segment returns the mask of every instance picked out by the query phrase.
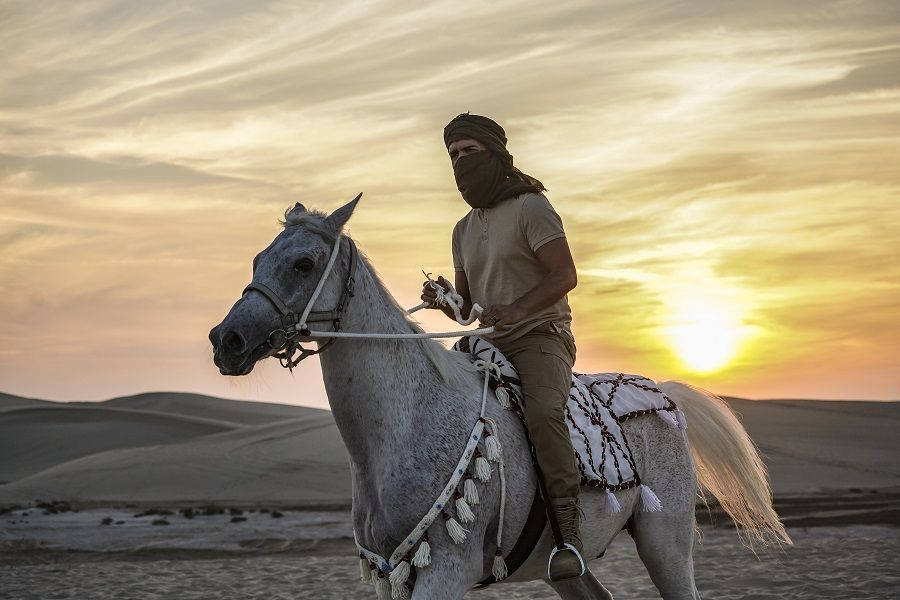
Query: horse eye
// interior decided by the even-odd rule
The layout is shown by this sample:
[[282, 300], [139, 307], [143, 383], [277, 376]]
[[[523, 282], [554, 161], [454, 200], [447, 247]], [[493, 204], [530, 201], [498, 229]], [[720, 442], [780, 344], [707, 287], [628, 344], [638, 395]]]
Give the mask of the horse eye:
[[314, 265], [313, 261], [308, 258], [301, 258], [294, 263], [293, 268], [295, 271], [302, 272], [307, 272], [313, 269]]

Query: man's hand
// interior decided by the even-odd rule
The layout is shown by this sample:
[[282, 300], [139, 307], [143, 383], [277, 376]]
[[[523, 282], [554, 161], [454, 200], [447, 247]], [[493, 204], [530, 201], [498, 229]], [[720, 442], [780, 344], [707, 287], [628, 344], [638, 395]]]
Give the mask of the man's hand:
[[[421, 300], [429, 304], [428, 308], [433, 309], [441, 309], [445, 308], [437, 304], [436, 305], [437, 294], [436, 290], [430, 285], [431, 281], [425, 281], [423, 284], [423, 288], [421, 296]], [[445, 292], [449, 291], [449, 283], [440, 275], [434, 282], [441, 286]]]
[[481, 314], [480, 319], [482, 325], [499, 327], [511, 325], [520, 321], [527, 317], [528, 313], [514, 304], [509, 305], [501, 304], [493, 304], [486, 308]]

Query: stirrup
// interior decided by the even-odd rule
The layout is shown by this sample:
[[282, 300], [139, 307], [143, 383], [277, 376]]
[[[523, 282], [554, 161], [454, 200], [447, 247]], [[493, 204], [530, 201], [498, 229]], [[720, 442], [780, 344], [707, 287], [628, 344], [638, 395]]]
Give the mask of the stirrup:
[[561, 548], [554, 546], [548, 560], [547, 575], [547, 579], [551, 581], [550, 574], [550, 564], [553, 558], [557, 553], [568, 550], [574, 553], [580, 562], [581, 572], [577, 577], [583, 576], [585, 572], [585, 564], [581, 555], [577, 549], [571, 543], [564, 543], [563, 547]]

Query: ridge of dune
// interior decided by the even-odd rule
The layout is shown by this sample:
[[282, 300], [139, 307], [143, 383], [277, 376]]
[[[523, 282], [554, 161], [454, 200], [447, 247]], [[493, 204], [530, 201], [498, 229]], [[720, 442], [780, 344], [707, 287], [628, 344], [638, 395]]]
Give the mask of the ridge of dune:
[[239, 423], [175, 414], [101, 406], [49, 403], [8, 410], [0, 413], [0, 481], [13, 481], [65, 462], [95, 453], [129, 447], [179, 442], [242, 427]]
[[175, 502], [196, 501], [219, 502], [277, 502], [294, 505], [349, 502], [350, 492], [349, 460], [331, 415], [326, 410], [317, 415], [309, 415], [274, 423], [245, 427], [178, 443], [117, 449], [93, 454], [60, 464], [28, 477], [0, 486], [0, 502], [18, 502], [41, 498], [64, 499], [75, 501]]
[[95, 403], [79, 403], [131, 409], [148, 410], [229, 421], [246, 425], [257, 425], [300, 416], [311, 413], [327, 412], [320, 409], [284, 404], [225, 399], [201, 394], [174, 392], [148, 392], [134, 395], [118, 397]]
[[0, 414], [10, 410], [15, 410], [21, 408], [50, 405], [56, 404], [50, 401], [24, 397], [0, 392]]

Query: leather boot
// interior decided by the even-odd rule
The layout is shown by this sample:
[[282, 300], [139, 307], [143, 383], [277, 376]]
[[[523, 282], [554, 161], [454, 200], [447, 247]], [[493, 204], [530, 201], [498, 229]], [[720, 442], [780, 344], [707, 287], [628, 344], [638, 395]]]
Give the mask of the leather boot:
[[551, 581], [558, 581], [581, 576], [584, 572], [584, 564], [581, 556], [582, 548], [582, 543], [579, 536], [580, 512], [578, 498], [574, 497], [551, 499], [551, 506], [557, 517], [563, 540], [567, 544], [571, 545], [577, 552], [566, 549], [554, 552], [551, 556], [548, 568], [548, 576]]

